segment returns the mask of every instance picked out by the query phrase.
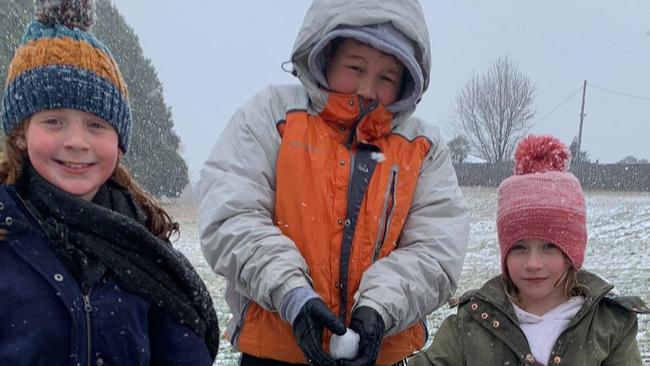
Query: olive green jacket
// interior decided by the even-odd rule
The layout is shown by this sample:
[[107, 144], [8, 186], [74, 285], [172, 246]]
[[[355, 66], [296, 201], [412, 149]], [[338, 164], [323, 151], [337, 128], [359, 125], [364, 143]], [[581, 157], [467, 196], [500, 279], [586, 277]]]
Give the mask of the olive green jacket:
[[649, 309], [639, 297], [615, 297], [608, 293], [613, 287], [597, 276], [582, 270], [578, 275], [579, 282], [586, 286], [584, 293], [586, 302], [555, 343], [549, 360], [534, 360], [525, 336], [518, 324], [517, 318], [510, 302], [505, 294], [499, 276], [486, 283], [481, 289], [470, 291], [461, 297], [457, 314], [449, 317], [442, 323], [430, 347], [410, 360], [408, 366], [433, 365], [437, 366], [534, 365], [545, 364], [551, 366], [563, 365], [582, 366], [613, 365], [628, 366], [643, 365], [636, 340], [637, 328], [637, 313], [648, 313]]

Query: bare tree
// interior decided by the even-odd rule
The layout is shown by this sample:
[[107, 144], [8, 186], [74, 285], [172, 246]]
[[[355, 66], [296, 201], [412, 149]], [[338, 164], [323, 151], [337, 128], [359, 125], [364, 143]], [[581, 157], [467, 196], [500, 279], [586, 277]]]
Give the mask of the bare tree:
[[515, 145], [530, 129], [535, 112], [532, 108], [536, 86], [506, 56], [502, 56], [493, 62], [487, 72], [480, 76], [473, 74], [456, 99], [455, 112], [455, 128], [467, 137], [473, 150], [476, 155], [490, 162], [499, 162], [507, 160], [512, 156]]

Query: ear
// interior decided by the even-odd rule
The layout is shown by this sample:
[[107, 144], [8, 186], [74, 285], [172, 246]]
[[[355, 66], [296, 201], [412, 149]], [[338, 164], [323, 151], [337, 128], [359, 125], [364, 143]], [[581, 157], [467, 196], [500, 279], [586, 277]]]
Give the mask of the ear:
[[117, 159], [115, 165], [115, 169], [117, 169], [122, 161], [124, 155], [123, 151], [119, 148], [118, 149], [118, 154]]
[[27, 149], [27, 144], [25, 139], [23, 135], [18, 135], [20, 136], [16, 136], [15, 145], [21, 150], [26, 151]]

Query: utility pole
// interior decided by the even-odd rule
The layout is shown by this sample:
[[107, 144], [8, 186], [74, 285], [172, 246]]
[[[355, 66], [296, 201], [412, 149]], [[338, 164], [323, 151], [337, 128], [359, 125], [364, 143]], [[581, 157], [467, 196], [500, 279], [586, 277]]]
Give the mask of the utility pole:
[[579, 131], [577, 143], [577, 151], [576, 162], [580, 162], [581, 150], [582, 131], [583, 127], [583, 121], [585, 114], [584, 115], [585, 98], [587, 81], [585, 80], [583, 85], [583, 89], [582, 100], [580, 118]]

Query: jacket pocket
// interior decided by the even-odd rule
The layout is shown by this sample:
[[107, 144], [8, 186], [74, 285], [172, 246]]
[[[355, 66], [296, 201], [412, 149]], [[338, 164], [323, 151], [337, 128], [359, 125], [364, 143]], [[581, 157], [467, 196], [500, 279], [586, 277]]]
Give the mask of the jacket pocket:
[[391, 168], [386, 188], [383, 208], [377, 235], [376, 238], [374, 251], [372, 259], [374, 263], [379, 257], [382, 248], [388, 234], [396, 207], [395, 193], [396, 191], [398, 179], [399, 165], [395, 164]]

